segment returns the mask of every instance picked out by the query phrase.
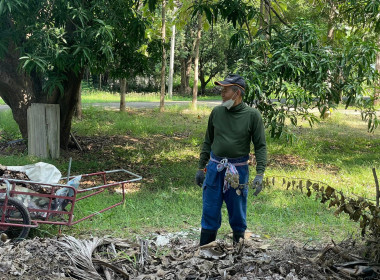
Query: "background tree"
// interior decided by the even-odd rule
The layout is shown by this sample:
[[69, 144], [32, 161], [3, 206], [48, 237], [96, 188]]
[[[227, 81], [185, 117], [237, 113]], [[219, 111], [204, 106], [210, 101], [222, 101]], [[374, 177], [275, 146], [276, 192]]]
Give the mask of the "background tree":
[[191, 68], [193, 60], [194, 46], [195, 48], [193, 37], [194, 39], [194, 31], [195, 29], [193, 20], [189, 20], [189, 22], [184, 26], [183, 30], [180, 30], [177, 41], [177, 46], [175, 54], [179, 61], [180, 65], [179, 65], [181, 76], [180, 93], [186, 95], [190, 95], [191, 91], [190, 84], [189, 86]]
[[[222, 0], [217, 3], [204, 5], [203, 9], [212, 15], [208, 19], [223, 18], [232, 23], [236, 30], [235, 34], [231, 38], [232, 45], [240, 51], [244, 58], [240, 60], [238, 69], [247, 79], [249, 90], [245, 97], [245, 101], [259, 109], [263, 114], [265, 123], [273, 137], [279, 137], [284, 134], [289, 136], [285, 120], [290, 118], [292, 125], [297, 125], [297, 115], [307, 119], [311, 125], [317, 120], [310, 110], [317, 107], [323, 116], [327, 109], [339, 103], [341, 94], [345, 96], [347, 106], [359, 100], [365, 91], [367, 86], [372, 86], [376, 78], [376, 74], [371, 65], [374, 61], [377, 49], [371, 37], [363, 33], [354, 34], [347, 32], [334, 33], [334, 46], [328, 43], [326, 30], [332, 27], [326, 24], [329, 20], [312, 22], [300, 18], [300, 14], [292, 18], [293, 22], [285, 18], [287, 7], [278, 1], [262, 1], [261, 10], [257, 3], [236, 0], [230, 1]], [[367, 111], [368, 119], [373, 118], [369, 123], [369, 130], [374, 129], [378, 124], [376, 116]], [[323, 14], [318, 17], [329, 18], [331, 8], [325, 4], [319, 9]], [[311, 15], [314, 6], [308, 9]]]
[[233, 32], [233, 28], [231, 24], [221, 21], [204, 31], [201, 40], [200, 44], [199, 75], [199, 79], [201, 83], [200, 94], [205, 94], [207, 84], [214, 78], [217, 76], [224, 76], [230, 72], [236, 67], [236, 63], [239, 59], [239, 53], [234, 48], [230, 48], [229, 40]]
[[162, 8], [161, 6], [162, 12], [161, 18], [162, 22], [161, 29], [162, 50], [161, 74], [161, 84], [160, 105], [160, 111], [162, 112], [164, 109], [165, 88], [165, 84], [166, 78], [165, 80], [166, 68], [166, 51], [165, 47], [166, 41], [166, 0], [162, 0]]
[[80, 86], [85, 67], [89, 67], [92, 72], [102, 73], [114, 58], [116, 38], [121, 39], [115, 35], [118, 22], [124, 22], [123, 31], [123, 42], [132, 42], [144, 36], [145, 25], [139, 16], [135, 5], [139, 5], [139, 1], [134, 2], [126, 0], [105, 1], [101, 0], [89, 1], [56, 1], [34, 0], [29, 1], [11, 0], [0, 6], [0, 96], [11, 108], [14, 118], [18, 124], [23, 138], [27, 138], [27, 120], [26, 111], [32, 102], [60, 104], [61, 120], [60, 126], [61, 144], [65, 148], [68, 143], [72, 117], [78, 100]]
[[[146, 50], [147, 39], [145, 37], [146, 27], [150, 26], [151, 20], [142, 14], [145, 11], [141, 5], [135, 7], [134, 14], [129, 17], [124, 17], [124, 12], [121, 8], [112, 12], [115, 19], [119, 19], [124, 18], [124, 21], [119, 20], [115, 20], [114, 25], [114, 36], [113, 61], [109, 65], [107, 69], [108, 76], [113, 79], [119, 79], [120, 83], [120, 111], [125, 111], [126, 107], [125, 96], [128, 90], [128, 82], [135, 78], [136, 76], [145, 74], [148, 70], [148, 54]], [[133, 40], [129, 40], [129, 38], [125, 36], [125, 33], [130, 31], [124, 27], [127, 26], [135, 26], [136, 34], [141, 34]]]
[[[377, 46], [379, 49], [375, 63], [375, 67], [378, 73], [380, 73], [380, 9], [380, 0], [363, 0], [359, 1], [357, 0], [353, 1], [353, 0], [344, 1], [338, 0], [338, 8], [346, 20], [348, 18], [349, 23], [353, 28], [355, 33], [364, 28], [366, 28], [366, 33], [372, 34], [376, 37], [373, 39], [377, 41]], [[380, 80], [378, 80], [376, 84], [375, 91], [372, 102], [376, 105], [380, 104]], [[376, 114], [371, 116], [376, 117]], [[378, 121], [375, 118], [374, 121]]]
[[194, 80], [192, 96], [192, 105], [193, 109], [196, 109], [197, 98], [198, 92], [198, 87], [199, 59], [199, 49], [201, 36], [202, 28], [202, 14], [198, 11], [197, 18], [198, 23], [195, 41], [194, 46], [195, 44], [194, 55]]

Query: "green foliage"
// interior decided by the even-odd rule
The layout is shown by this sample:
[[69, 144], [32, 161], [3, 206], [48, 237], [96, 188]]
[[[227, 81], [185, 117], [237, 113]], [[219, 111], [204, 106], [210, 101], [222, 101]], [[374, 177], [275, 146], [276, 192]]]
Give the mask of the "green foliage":
[[231, 0], [221, 0], [216, 2], [210, 1], [196, 1], [192, 7], [192, 17], [200, 13], [205, 15], [209, 23], [216, 21], [220, 18], [222, 18], [232, 23], [232, 25], [236, 28], [238, 24], [240, 26], [247, 25], [249, 21], [258, 16], [259, 13], [254, 3], [249, 1]]
[[19, 0], [1, 0], [0, 3], [0, 16], [7, 13], [8, 12], [16, 11], [23, 6], [25, 6], [25, 2], [24, 4], [23, 1]]
[[[226, 76], [226, 69], [232, 69], [236, 68], [236, 63], [240, 56], [238, 50], [230, 47], [229, 40], [234, 31], [231, 24], [221, 20], [213, 25], [211, 28], [203, 32], [200, 42], [200, 50], [199, 73], [202, 89], [215, 77], [220, 76]], [[200, 93], [204, 95], [204, 92]]]
[[257, 9], [252, 3], [248, 1], [230, 0], [220, 0], [215, 6], [214, 10], [215, 14], [215, 18], [217, 19], [219, 14], [223, 18], [232, 23], [235, 29], [238, 23], [241, 27], [246, 24], [251, 20], [259, 15], [259, 11]]
[[154, 11], [159, 1], [157, 0], [144, 0], [144, 5], [148, 5], [149, 10], [152, 12]]
[[[301, 116], [312, 125], [317, 121], [316, 117], [308, 112], [311, 108], [317, 107], [322, 117], [328, 108], [337, 106], [343, 96], [347, 97], [347, 106], [362, 98], [365, 84], [372, 85], [378, 79], [378, 74], [371, 66], [376, 57], [377, 47], [373, 41], [364, 40], [358, 36], [353, 36], [345, 41], [339, 48], [322, 45], [315, 26], [309, 22], [303, 20], [294, 24], [289, 28], [285, 28], [279, 32], [272, 35], [270, 39], [255, 38], [253, 43], [244, 48], [246, 57], [241, 60], [239, 68], [248, 81], [249, 90], [245, 97], [245, 101], [255, 106], [262, 112], [266, 125], [269, 129], [271, 137], [280, 137], [283, 133], [287, 133], [286, 122], [288, 118], [293, 126], [297, 125], [297, 116]], [[377, 116], [372, 113], [373, 119]]]
[[[83, 72], [85, 68], [89, 68], [92, 72], [103, 72], [107, 70], [114, 76], [124, 77], [142, 71], [144, 56], [137, 52], [144, 39], [145, 33], [145, 23], [134, 3], [127, 0], [107, 1], [99, 0], [87, 2], [69, 1], [31, 1], [23, 2], [16, 0], [10, 1], [0, 1], [0, 13], [2, 14], [0, 22], [0, 54], [3, 58], [9, 44], [14, 44], [19, 51], [20, 56], [21, 68], [31, 75], [36, 76], [40, 79], [44, 93], [51, 93], [57, 89], [63, 94], [63, 84], [67, 79], [66, 74], [72, 70], [77, 73]], [[38, 15], [32, 19], [31, 14]]]
[[379, 16], [380, 8], [380, 0], [338, 0], [338, 7], [346, 19], [347, 17], [350, 23], [355, 28], [361, 28], [365, 26], [370, 27], [374, 32], [379, 33], [380, 31], [380, 20]]
[[[244, 99], [251, 105], [255, 105], [261, 112], [272, 137], [279, 137], [285, 133], [289, 139], [287, 121], [288, 119], [293, 126], [297, 125], [297, 116], [304, 118], [312, 125], [317, 121], [316, 117], [308, 112], [316, 106], [322, 117], [328, 109], [337, 106], [343, 97], [347, 98], [346, 105], [360, 103], [366, 87], [373, 86], [379, 76], [372, 66], [377, 53], [376, 38], [359, 28], [359, 24], [373, 26], [378, 21], [377, 17], [379, 9], [378, 0], [349, 1], [337, 1], [338, 9], [343, 10], [361, 5], [359, 14], [351, 16], [351, 23], [357, 26], [349, 27], [342, 17], [340, 25], [332, 21], [331, 11], [336, 12], [336, 7], [330, 3], [303, 1], [272, 2], [269, 13], [261, 15], [255, 3], [237, 0], [231, 1], [220, 0], [216, 2], [201, 2], [194, 6], [194, 11], [205, 12], [208, 18], [212, 22], [220, 18], [232, 23], [236, 30], [230, 39], [231, 47], [241, 53], [238, 70], [248, 80], [249, 90]], [[369, 130], [373, 131], [377, 123], [375, 108], [367, 106], [367, 117]], [[326, 39], [327, 30], [333, 26], [336, 30], [333, 44], [329, 45]], [[280, 16], [285, 16], [292, 20], [290, 25]], [[300, 15], [307, 16], [312, 20], [301, 19]]]
[[362, 120], [367, 122], [368, 130], [370, 132], [374, 132], [374, 131], [380, 124], [380, 122], [376, 108], [375, 109], [373, 105], [374, 103], [374, 97], [372, 96], [371, 98], [367, 100], [361, 99], [358, 100], [357, 104], [356, 104], [358, 108], [360, 108]]

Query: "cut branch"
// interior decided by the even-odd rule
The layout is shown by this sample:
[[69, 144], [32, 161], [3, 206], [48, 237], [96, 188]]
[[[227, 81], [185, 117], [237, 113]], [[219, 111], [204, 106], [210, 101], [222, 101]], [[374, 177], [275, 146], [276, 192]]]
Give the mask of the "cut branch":
[[379, 188], [379, 184], [375, 168], [372, 169], [375, 182], [376, 186], [376, 207], [379, 207], [380, 192]]

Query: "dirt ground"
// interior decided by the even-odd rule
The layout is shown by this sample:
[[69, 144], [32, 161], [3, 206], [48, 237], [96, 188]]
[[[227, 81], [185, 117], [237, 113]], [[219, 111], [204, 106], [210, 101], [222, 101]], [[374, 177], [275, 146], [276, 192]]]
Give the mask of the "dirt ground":
[[16, 243], [0, 241], [0, 279], [135, 279], [288, 279], [380, 279], [379, 275], [380, 268], [379, 264], [374, 264], [364, 258], [365, 247], [353, 241], [346, 241], [339, 244], [334, 243], [314, 245], [308, 244], [300, 244], [292, 240], [265, 241], [255, 234], [247, 233], [244, 241], [235, 246], [227, 239], [213, 242], [200, 248], [197, 241], [188, 237], [187, 233], [167, 234], [153, 233], [147, 238], [136, 238], [136, 240], [126, 240], [111, 238], [92, 238], [79, 240], [69, 236], [50, 239], [35, 238]]

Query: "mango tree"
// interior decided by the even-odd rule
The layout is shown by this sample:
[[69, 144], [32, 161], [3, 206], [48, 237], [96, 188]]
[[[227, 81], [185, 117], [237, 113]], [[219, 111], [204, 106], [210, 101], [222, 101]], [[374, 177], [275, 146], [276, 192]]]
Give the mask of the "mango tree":
[[[377, 43], [378, 48], [380, 49], [380, 17], [379, 18], [380, 10], [380, 0], [349, 0], [345, 1], [339, 0], [337, 6], [345, 19], [353, 26], [354, 32], [358, 32], [358, 30], [364, 30], [367, 36], [370, 35], [374, 36]], [[372, 102], [377, 105], [380, 104], [380, 80], [378, 80], [376, 84], [375, 93]], [[380, 73], [380, 50], [379, 50], [377, 54], [375, 66], [376, 70]]]
[[[255, 1], [228, 0], [221, 0], [216, 3], [205, 2], [200, 6], [205, 12], [209, 21], [222, 18], [232, 23], [236, 30], [231, 39], [231, 43], [242, 55], [237, 69], [247, 80], [249, 88], [244, 100], [249, 104], [256, 107], [262, 112], [265, 123], [272, 137], [279, 137], [283, 135], [292, 136], [287, 132], [286, 119], [290, 120], [293, 125], [297, 125], [298, 116], [308, 120], [311, 125], [318, 119], [309, 111], [314, 108], [318, 108], [322, 117], [328, 109], [335, 106], [341, 101], [341, 96], [345, 97], [347, 106], [357, 101], [361, 102], [366, 89], [374, 84], [377, 79], [377, 73], [371, 66], [375, 60], [377, 49], [375, 42], [372, 37], [362, 33], [354, 33], [343, 30], [337, 31], [334, 40], [329, 40], [328, 35], [333, 36], [331, 24], [336, 24], [330, 10], [339, 8], [326, 5], [331, 1], [318, 4], [319, 14], [320, 19], [314, 23], [313, 1], [303, 1], [305, 5], [312, 5], [307, 9], [294, 6], [292, 11], [287, 11], [288, 7], [284, 1], [275, 1], [263, 0], [259, 6]], [[370, 132], [378, 125], [377, 116], [367, 111], [367, 115], [375, 116], [368, 123]], [[347, 30], [352, 30], [352, 26], [343, 18], [341, 24]], [[302, 16], [308, 15], [310, 19], [298, 19]]]
[[131, 42], [138, 42], [144, 35], [145, 26], [138, 12], [139, 1], [120, 0], [110, 1], [101, 0], [83, 1], [67, 0], [63, 1], [33, 0], [28, 1], [14, 0], [0, 1], [0, 97], [10, 106], [14, 119], [18, 123], [23, 139], [27, 138], [27, 110], [31, 103], [47, 103], [60, 105], [61, 119], [60, 127], [61, 145], [64, 149], [68, 145], [72, 118], [78, 98], [80, 86], [83, 74], [86, 68], [99, 73], [107, 69], [109, 64], [114, 62], [115, 55], [120, 49], [128, 50], [129, 55], [134, 52], [130, 49]]

